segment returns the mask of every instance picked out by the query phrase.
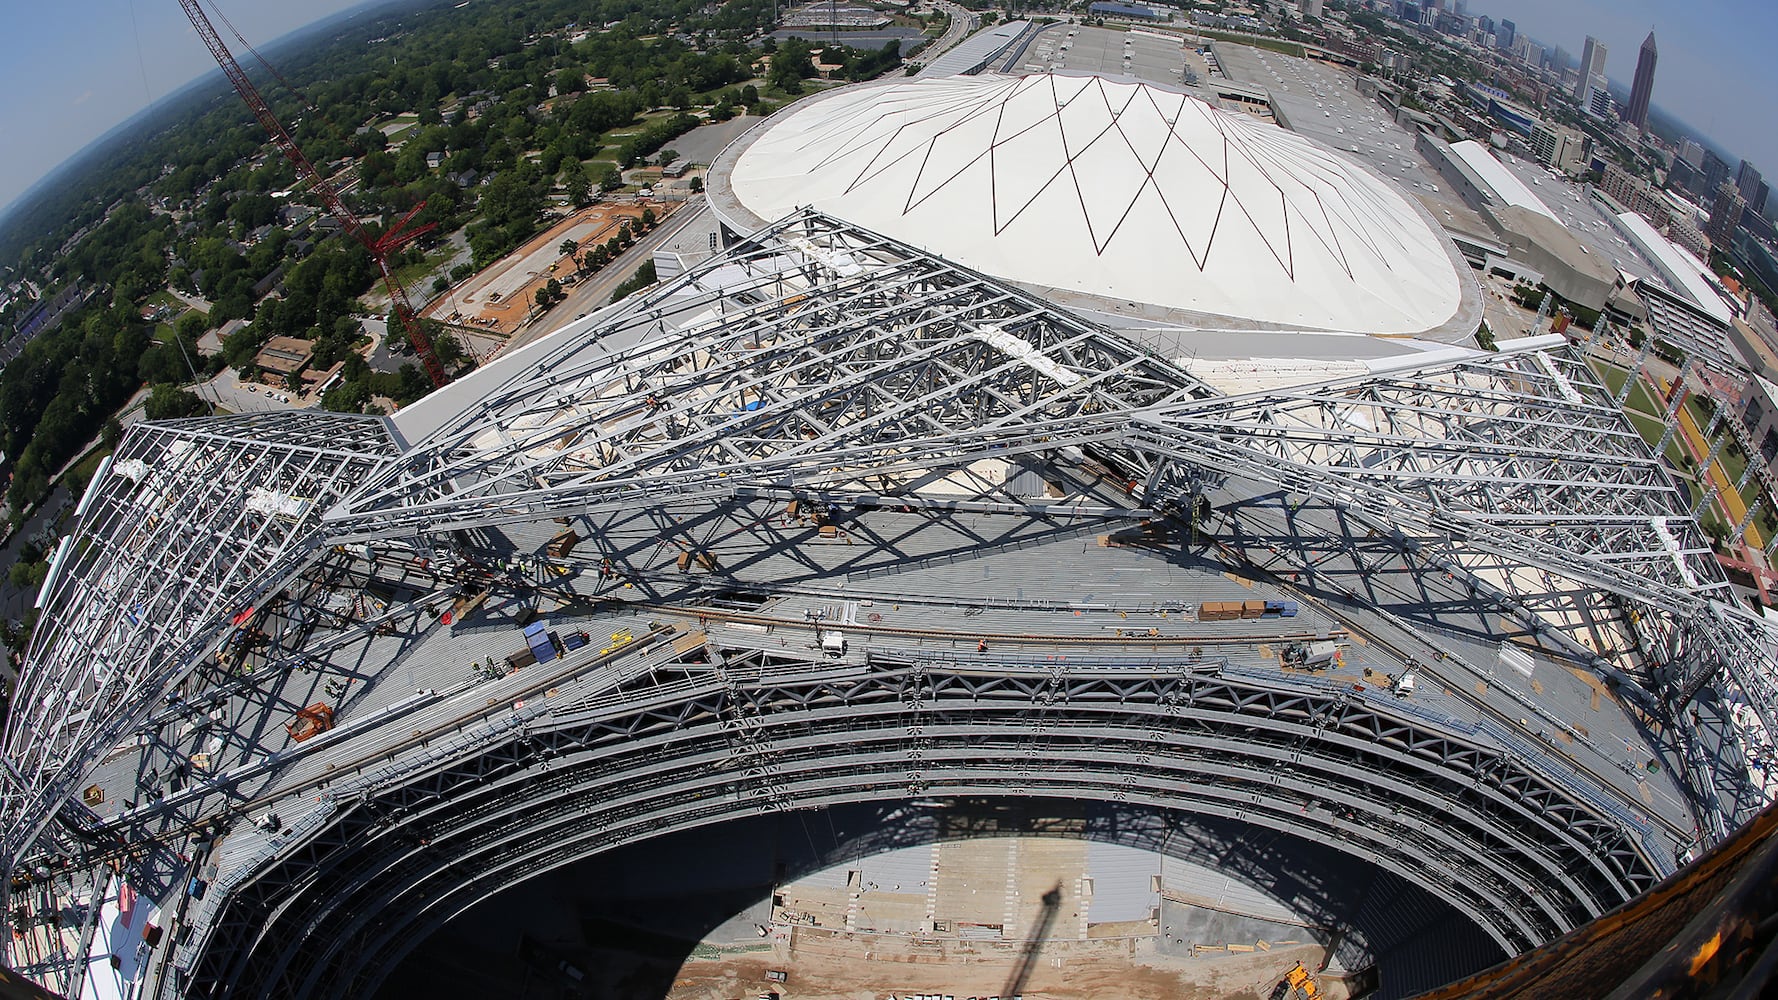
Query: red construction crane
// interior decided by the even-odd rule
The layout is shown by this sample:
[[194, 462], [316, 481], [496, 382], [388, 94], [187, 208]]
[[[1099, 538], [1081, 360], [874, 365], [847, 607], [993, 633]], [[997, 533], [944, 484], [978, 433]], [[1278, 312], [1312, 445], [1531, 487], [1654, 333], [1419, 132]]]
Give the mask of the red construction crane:
[[276, 145], [321, 199], [325, 207], [355, 240], [364, 246], [378, 266], [390, 294], [392, 306], [434, 386], [445, 386], [450, 379], [437, 357], [404, 288], [391, 267], [389, 257], [436, 226], [432, 223], [407, 231], [406, 226], [425, 205], [423, 201], [379, 237], [372, 237], [358, 218], [341, 199], [337, 190], [312, 164], [244, 72], [196, 0], [179, 0], [183, 10], [232, 84]]

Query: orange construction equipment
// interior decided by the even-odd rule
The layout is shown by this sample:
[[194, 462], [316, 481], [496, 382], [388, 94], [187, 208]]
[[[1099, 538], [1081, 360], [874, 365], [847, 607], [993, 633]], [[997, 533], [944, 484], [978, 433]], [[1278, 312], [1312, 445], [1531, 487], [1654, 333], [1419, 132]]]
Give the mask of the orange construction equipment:
[[1284, 982], [1293, 992], [1291, 996], [1293, 1000], [1317, 1000], [1319, 994], [1318, 987], [1313, 977], [1299, 961], [1286, 975]]
[[334, 709], [326, 703], [314, 703], [298, 711], [294, 719], [285, 727], [292, 741], [301, 742], [330, 730], [334, 724]]

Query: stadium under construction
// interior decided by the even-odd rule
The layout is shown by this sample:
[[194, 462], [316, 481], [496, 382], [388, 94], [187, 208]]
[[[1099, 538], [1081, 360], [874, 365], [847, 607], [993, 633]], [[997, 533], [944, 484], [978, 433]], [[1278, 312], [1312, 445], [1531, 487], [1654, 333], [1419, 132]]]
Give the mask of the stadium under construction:
[[[1689, 501], [1570, 339], [1536, 334], [1480, 350], [1476, 279], [1426, 212], [1342, 153], [1159, 87], [1090, 76], [909, 81], [823, 93], [771, 118], [725, 152], [710, 188], [721, 248], [680, 275], [529, 344], [388, 418], [300, 411], [136, 424], [93, 478], [39, 596], [42, 615], [7, 727], [0, 851], [8, 871], [9, 966], [64, 996], [369, 998], [405, 954], [457, 914], [513, 886], [626, 844], [746, 817], [870, 803], [885, 812], [884, 844], [1015, 801], [1092, 803], [1080, 836], [1162, 842], [1264, 889], [1292, 874], [1291, 842], [1328, 848], [1422, 902], [1427, 919], [1406, 927], [1331, 897], [1313, 903], [1340, 969], [1374, 971], [1380, 996], [1406, 996], [1556, 940], [1653, 888], [1763, 808], [1778, 698], [1769, 626], [1737, 605]], [[1238, 339], [1280, 360], [1261, 375], [1205, 361], [1210, 346]], [[1262, 860], [1239, 849], [1253, 829], [1283, 834]]]

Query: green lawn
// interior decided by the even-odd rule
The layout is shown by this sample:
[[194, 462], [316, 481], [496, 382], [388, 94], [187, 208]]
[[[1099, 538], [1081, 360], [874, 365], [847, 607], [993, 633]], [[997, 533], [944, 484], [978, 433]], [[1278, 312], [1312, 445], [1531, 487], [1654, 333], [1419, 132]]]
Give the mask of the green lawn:
[[[1638, 380], [1626, 400], [1625, 408], [1630, 411], [1637, 411], [1654, 416], [1658, 426], [1660, 417], [1664, 416], [1666, 407], [1650, 392], [1646, 382]], [[1621, 391], [1629, 375], [1627, 370], [1593, 361], [1593, 368], [1614, 397]]]
[[1628, 377], [1628, 372], [1621, 368], [1604, 364], [1595, 360], [1591, 364], [1596, 374], [1614, 396], [1621, 390], [1624, 383]]
[[1271, 39], [1234, 34], [1212, 30], [1193, 28], [1190, 33], [1204, 37], [1278, 52], [1303, 59], [1305, 51], [1304, 47], [1300, 44], [1280, 39]]
[[[1626, 401], [1626, 416], [1652, 449], [1658, 444], [1665, 430], [1661, 417], [1666, 411], [1645, 383], [1639, 382], [1632, 390]], [[1718, 462], [1731, 483], [1739, 481], [1747, 466], [1746, 458], [1725, 445], [1718, 456]], [[1595, 361], [1592, 366], [1606, 386], [1614, 395], [1621, 390], [1629, 374], [1626, 370]], [[1689, 459], [1676, 432], [1666, 451], [1666, 458], [1677, 469], [1690, 470]], [[1709, 412], [1696, 396], [1688, 397], [1686, 405], [1701, 432], [1709, 423]], [[1751, 479], [1740, 491], [1743, 502], [1749, 506], [1758, 501], [1762, 494], [1759, 479]], [[1694, 503], [1700, 498], [1702, 486], [1693, 481], [1685, 480], [1690, 500]], [[1722, 519], [1713, 509], [1701, 520], [1707, 524]], [[1732, 530], [1733, 525], [1725, 525], [1725, 531]]]
[[73, 495], [78, 496], [83, 493], [102, 460], [111, 453], [109, 449], [101, 446], [94, 449], [67, 471], [63, 478], [63, 483]]
[[436, 252], [427, 256], [423, 262], [406, 266], [397, 270], [397, 276], [403, 285], [414, 290], [419, 283], [429, 277], [456, 254], [456, 248], [446, 243]]
[[1666, 405], [1659, 400], [1649, 388], [1646, 382], [1638, 380], [1632, 387], [1626, 402], [1626, 408], [1638, 411], [1659, 417], [1664, 417], [1666, 410]]
[[186, 310], [185, 304], [168, 290], [164, 288], [144, 299], [143, 305], [153, 307], [172, 306], [180, 310]]
[[1635, 412], [1627, 412], [1628, 418], [1651, 448], [1657, 445], [1664, 433], [1664, 425], [1660, 419]]

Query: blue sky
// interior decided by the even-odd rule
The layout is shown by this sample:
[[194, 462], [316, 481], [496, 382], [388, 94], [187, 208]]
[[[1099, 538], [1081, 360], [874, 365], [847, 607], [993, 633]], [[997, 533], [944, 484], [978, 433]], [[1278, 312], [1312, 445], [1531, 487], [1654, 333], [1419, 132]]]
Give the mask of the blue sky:
[[[0, 209], [8, 205], [39, 178], [111, 128], [216, 66], [176, 0], [92, 0], [42, 3], [35, 0], [0, 0], [0, 136], [6, 136], [0, 156]], [[222, 0], [221, 8], [245, 37], [259, 46], [293, 30], [364, 2], [357, 0]]]
[[[45, 173], [130, 115], [176, 90], [214, 65], [175, 0], [89, 0], [79, 3], [37, 3], [30, 0], [5, 0], [0, 59], [0, 136], [7, 137], [0, 158], [0, 206], [6, 206]], [[1770, 49], [1778, 34], [1778, 4], [1756, 0], [1471, 0], [1470, 12], [1513, 19], [1524, 33], [1579, 54], [1585, 34], [1594, 34], [1608, 46], [1607, 74], [1626, 83], [1633, 76], [1637, 48], [1652, 26], [1661, 50], [1654, 102], [1718, 141], [1731, 155], [1748, 157], [1769, 174], [1778, 175], [1778, 64]], [[221, 0], [228, 17], [256, 45], [362, 2], [357, 0]]]

